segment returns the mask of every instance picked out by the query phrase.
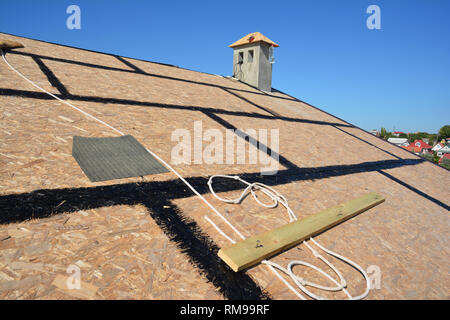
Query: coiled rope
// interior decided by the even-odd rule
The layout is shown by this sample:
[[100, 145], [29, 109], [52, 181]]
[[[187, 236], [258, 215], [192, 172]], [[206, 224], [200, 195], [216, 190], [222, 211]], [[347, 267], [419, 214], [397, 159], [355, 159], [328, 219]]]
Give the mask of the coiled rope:
[[[339, 278], [338, 282], [321, 269], [309, 263], [298, 260], [291, 261], [285, 269], [278, 264], [264, 259], [262, 263], [267, 265], [275, 272], [274, 268], [279, 270], [290, 276], [299, 289], [309, 296], [314, 299], [322, 300], [326, 298], [314, 294], [305, 287], [308, 286], [327, 291], [338, 291], [342, 290], [350, 300], [358, 300], [362, 299], [368, 295], [370, 288], [370, 281], [366, 272], [357, 264], [351, 260], [323, 247], [311, 237], [309, 240], [326, 253], [343, 261], [359, 271], [364, 277], [366, 281], [366, 289], [363, 294], [355, 297], [351, 296], [346, 289], [346, 281], [337, 268], [321, 255], [306, 241], [303, 242], [316, 258], [321, 260], [332, 269]], [[297, 217], [291, 208], [289, 207], [287, 199], [277, 191], [266, 185], [258, 182], [254, 183], [250, 183], [246, 181], [238, 176], [222, 175], [214, 175], [209, 178], [207, 183], [212, 194], [218, 199], [226, 203], [240, 204], [250, 193], [255, 201], [262, 206], [268, 208], [274, 208], [281, 204], [286, 208], [290, 223], [296, 221]], [[241, 182], [247, 186], [237, 198], [229, 199], [218, 196], [213, 187], [213, 179], [218, 178], [230, 179]], [[335, 287], [323, 286], [306, 280], [294, 274], [292, 268], [297, 265], [302, 265], [311, 268], [315, 270], [330, 280], [336, 285]], [[233, 243], [236, 242], [231, 238], [209, 219], [206, 220], [211, 224], [224, 236]], [[258, 190], [271, 200], [271, 203], [265, 203], [260, 200], [257, 195]], [[296, 295], [304, 299], [304, 297], [299, 294]]]
[[[330, 263], [305, 241], [303, 242], [311, 251], [314, 255], [330, 267], [339, 277], [340, 283], [318, 267], [303, 261], [296, 260], [290, 262], [286, 268], [267, 260], [262, 261], [295, 295], [301, 299], [307, 299], [302, 295], [280, 275], [277, 269], [289, 275], [299, 289], [312, 298], [317, 299], [324, 299], [323, 297], [315, 295], [305, 287], [308, 286], [329, 291], [338, 291], [343, 290], [349, 299], [355, 300], [364, 298], [369, 293], [370, 287], [369, 279], [365, 271], [354, 262], [323, 247], [312, 238], [310, 239], [313, 243], [325, 252], [343, 261], [352, 266], [362, 273], [366, 281], [366, 289], [364, 293], [356, 297], [352, 297], [346, 289], [346, 282], [337, 268]], [[240, 203], [250, 192], [255, 200], [261, 205], [268, 208], [276, 208], [280, 202], [287, 210], [290, 222], [297, 220], [296, 216], [290, 208], [287, 199], [281, 194], [272, 188], [261, 183], [250, 183], [237, 176], [215, 175], [210, 177], [208, 184], [210, 190], [216, 198], [227, 203]], [[225, 199], [218, 196], [214, 191], [212, 187], [212, 180], [217, 177], [227, 178], [240, 181], [247, 185], [246, 189], [242, 192], [241, 196], [235, 199]], [[2, 49], [0, 49], [3, 60], [8, 66], [13, 71], [33, 86], [64, 104], [81, 113], [95, 121], [109, 128], [120, 135], [125, 136], [123, 132], [103, 121], [83, 110], [64, 100], [42, 88], [26, 77], [12, 66], [7, 60]], [[241, 232], [230, 222], [208, 201], [185, 179], [171, 166], [156, 154], [147, 148], [147, 151], [170, 170], [222, 220], [242, 239], [245, 239]], [[323, 286], [307, 281], [293, 273], [293, 267], [296, 265], [302, 265], [314, 269], [334, 283], [337, 286], [333, 287]], [[236, 242], [218, 227], [209, 217], [205, 216], [206, 221], [210, 223], [219, 233], [232, 243]], [[274, 202], [271, 204], [266, 204], [260, 201], [257, 196], [255, 191], [261, 191]]]

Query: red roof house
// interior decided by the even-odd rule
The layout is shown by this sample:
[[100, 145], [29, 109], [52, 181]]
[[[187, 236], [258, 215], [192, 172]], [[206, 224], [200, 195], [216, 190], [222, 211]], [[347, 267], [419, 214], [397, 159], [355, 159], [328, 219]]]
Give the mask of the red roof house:
[[404, 147], [406, 149], [415, 153], [429, 153], [432, 148], [432, 147], [422, 140], [415, 140], [414, 142], [409, 145]]
[[450, 154], [447, 153], [443, 155], [439, 160], [439, 164], [441, 164], [444, 158], [445, 159], [449, 159], [450, 161]]

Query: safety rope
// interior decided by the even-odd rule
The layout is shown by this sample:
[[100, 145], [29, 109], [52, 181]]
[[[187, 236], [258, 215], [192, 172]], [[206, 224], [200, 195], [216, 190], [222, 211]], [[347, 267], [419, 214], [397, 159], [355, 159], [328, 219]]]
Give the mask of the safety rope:
[[[346, 284], [345, 280], [337, 269], [315, 250], [305, 241], [303, 242], [311, 251], [314, 255], [328, 265], [339, 277], [340, 283], [318, 267], [302, 261], [291, 261], [286, 269], [277, 264], [267, 260], [262, 261], [293, 293], [301, 299], [307, 299], [302, 295], [278, 273], [277, 269], [289, 275], [298, 287], [309, 296], [315, 299], [325, 299], [316, 295], [309, 291], [305, 286], [309, 286], [324, 290], [333, 291], [338, 291], [343, 290], [348, 297], [353, 300], [362, 299], [369, 293], [370, 287], [369, 279], [365, 271], [354, 262], [323, 247], [312, 238], [309, 238], [312, 242], [325, 252], [351, 265], [363, 274], [366, 281], [366, 291], [361, 295], [356, 297], [352, 297], [345, 288]], [[240, 203], [247, 195], [249, 191], [255, 200], [261, 205], [268, 208], [276, 208], [280, 202], [287, 209], [288, 215], [291, 222], [297, 220], [296, 216], [290, 208], [287, 199], [277, 191], [270, 187], [260, 183], [249, 183], [237, 176], [215, 175], [209, 178], [208, 185], [213, 195], [218, 199], [227, 203]], [[229, 178], [243, 182], [247, 185], [246, 189], [242, 192], [241, 196], [235, 199], [225, 199], [218, 196], [214, 191], [212, 187], [212, 180], [216, 177]], [[147, 151], [170, 170], [223, 221], [244, 241], [245, 238], [240, 231], [227, 219], [169, 164], [152, 151], [146, 148]], [[121, 131], [83, 110], [64, 100], [42, 88], [26, 77], [12, 66], [7, 60], [2, 49], [0, 49], [4, 61], [8, 66], [13, 71], [33, 86], [64, 104], [78, 111], [86, 116], [111, 129], [123, 137], [125, 134]], [[295, 275], [292, 270], [295, 265], [301, 265], [309, 267], [317, 271], [326, 277], [336, 285], [336, 287], [328, 287], [309, 282]], [[209, 217], [205, 216], [205, 220], [211, 224], [219, 233], [232, 243], [236, 242], [218, 227]], [[260, 201], [256, 194], [257, 190], [261, 191], [274, 202], [271, 204], [266, 204]]]
[[[316, 258], [321, 260], [332, 269], [339, 278], [340, 282], [338, 282], [321, 269], [309, 263], [298, 260], [291, 261], [285, 269], [278, 264], [264, 259], [262, 263], [268, 265], [275, 273], [277, 269], [288, 275], [303, 292], [312, 298], [321, 300], [326, 298], [313, 294], [306, 286], [312, 287], [326, 291], [338, 291], [342, 290], [350, 300], [358, 300], [362, 299], [368, 295], [370, 288], [370, 282], [367, 273], [357, 264], [351, 260], [323, 247], [311, 237], [309, 240], [326, 253], [343, 261], [359, 271], [364, 277], [366, 281], [366, 289], [363, 294], [355, 297], [351, 296], [346, 289], [346, 281], [337, 268], [321, 255], [306, 241], [303, 242]], [[268, 208], [274, 208], [281, 204], [286, 208], [290, 222], [296, 221], [297, 217], [289, 206], [286, 198], [276, 190], [264, 184], [258, 182], [254, 183], [250, 183], [238, 176], [222, 175], [214, 175], [209, 178], [207, 183], [211, 192], [217, 199], [226, 203], [240, 204], [250, 193], [255, 201], [262, 206]], [[238, 197], [233, 199], [223, 198], [217, 195], [213, 187], [213, 179], [218, 178], [230, 179], [241, 182], [247, 186]], [[306, 280], [293, 274], [293, 267], [297, 265], [302, 265], [313, 269], [329, 279], [336, 285], [335, 287], [323, 286]], [[205, 219], [221, 234], [234, 244], [236, 242], [209, 219]], [[265, 203], [260, 200], [257, 195], [257, 191], [261, 192], [273, 202], [269, 203]], [[297, 292], [297, 295], [304, 299], [302, 295]]]

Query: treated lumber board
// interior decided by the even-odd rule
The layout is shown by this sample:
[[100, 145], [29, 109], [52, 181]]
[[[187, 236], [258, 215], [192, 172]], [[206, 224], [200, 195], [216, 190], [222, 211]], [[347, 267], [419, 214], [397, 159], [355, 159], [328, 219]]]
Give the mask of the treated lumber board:
[[16, 41], [10, 40], [0, 39], [0, 49], [8, 49], [23, 48], [24, 46], [20, 43]]
[[253, 236], [234, 244], [229, 247], [220, 249], [218, 255], [222, 260], [236, 272], [252, 266], [291, 247], [336, 225], [385, 201], [385, 197], [373, 192], [357, 198], [296, 221], [259, 235]]

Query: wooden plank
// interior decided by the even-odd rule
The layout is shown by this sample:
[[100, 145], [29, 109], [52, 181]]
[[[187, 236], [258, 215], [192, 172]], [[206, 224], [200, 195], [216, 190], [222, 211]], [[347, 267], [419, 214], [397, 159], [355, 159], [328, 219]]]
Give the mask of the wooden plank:
[[226, 263], [236, 272], [257, 264], [263, 260], [279, 253], [284, 250], [296, 245], [307, 239], [320, 233], [352, 217], [385, 201], [384, 197], [376, 193], [370, 193], [368, 194], [331, 208], [326, 209], [320, 212], [302, 219], [256, 236], [251, 237], [234, 244], [229, 247], [220, 249], [218, 253], [219, 257]]

